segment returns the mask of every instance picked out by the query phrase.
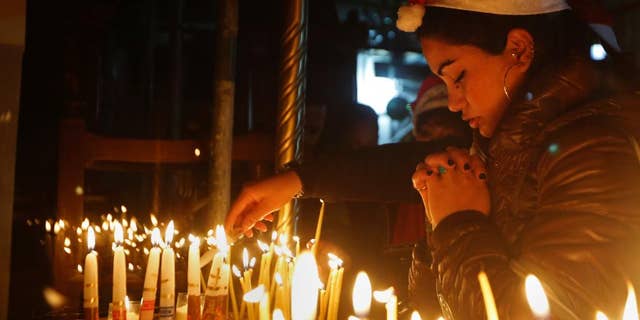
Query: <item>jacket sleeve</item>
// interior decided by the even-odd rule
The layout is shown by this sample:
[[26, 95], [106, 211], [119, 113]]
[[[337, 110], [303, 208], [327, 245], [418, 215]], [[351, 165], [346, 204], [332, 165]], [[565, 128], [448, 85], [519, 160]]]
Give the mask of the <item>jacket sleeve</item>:
[[483, 270], [488, 274], [501, 319], [528, 319], [532, 317], [524, 292], [524, 279], [527, 274], [534, 274], [539, 278], [548, 294], [554, 319], [593, 319], [596, 311], [601, 310], [611, 317], [620, 318], [626, 296], [626, 280], [635, 281], [638, 275], [637, 254], [637, 238], [640, 222], [640, 164], [627, 136], [623, 133], [595, 126], [579, 126], [562, 131], [547, 142], [556, 145], [544, 151], [531, 171], [537, 184], [537, 200], [530, 212], [531, 216], [522, 231], [508, 230], [512, 234], [517, 233], [517, 239], [513, 245], [508, 245], [491, 219], [477, 212], [460, 212], [452, 214], [439, 224], [432, 237], [434, 265], [438, 273], [439, 297], [445, 313], [449, 310], [455, 319], [484, 319], [485, 310], [477, 279], [478, 273]]
[[417, 164], [425, 158], [430, 153], [442, 151], [449, 146], [465, 147], [465, 143], [457, 139], [444, 139], [439, 141], [429, 142], [404, 143], [383, 145], [342, 154], [325, 155], [294, 168], [301, 180], [303, 185], [304, 197], [319, 198], [329, 201], [403, 202], [410, 203], [421, 203], [418, 194], [412, 187], [411, 178]]

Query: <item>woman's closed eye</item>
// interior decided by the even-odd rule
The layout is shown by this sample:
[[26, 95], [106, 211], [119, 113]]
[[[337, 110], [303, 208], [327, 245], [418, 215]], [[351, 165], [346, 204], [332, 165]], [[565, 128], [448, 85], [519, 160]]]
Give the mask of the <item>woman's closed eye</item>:
[[460, 83], [463, 79], [466, 73], [466, 70], [462, 70], [464, 71], [461, 71], [457, 78], [454, 81], [455, 84], [460, 84]]

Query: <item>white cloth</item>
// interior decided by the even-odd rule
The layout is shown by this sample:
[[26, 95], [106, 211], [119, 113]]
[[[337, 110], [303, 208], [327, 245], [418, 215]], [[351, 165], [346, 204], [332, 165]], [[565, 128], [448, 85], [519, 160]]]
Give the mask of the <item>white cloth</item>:
[[477, 12], [502, 15], [531, 15], [557, 12], [571, 8], [564, 0], [426, 0], [426, 6], [440, 7], [454, 9]]

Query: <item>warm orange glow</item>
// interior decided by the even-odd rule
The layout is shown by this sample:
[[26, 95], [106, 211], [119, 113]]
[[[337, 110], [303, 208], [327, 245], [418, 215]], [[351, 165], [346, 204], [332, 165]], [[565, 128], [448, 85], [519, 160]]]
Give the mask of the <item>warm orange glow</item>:
[[168, 246], [170, 246], [172, 241], [173, 241], [174, 231], [174, 224], [172, 219], [167, 226], [166, 230], [165, 231], [165, 244]]
[[258, 303], [261, 301], [265, 294], [265, 288], [262, 284], [260, 285], [254, 289], [248, 292], [243, 296], [243, 300], [250, 303]]
[[357, 317], [367, 317], [369, 313], [371, 305], [372, 291], [371, 283], [368, 276], [366, 272], [360, 271], [357, 275], [354, 286], [352, 294], [352, 300], [354, 311]]
[[94, 228], [89, 228], [88, 231], [87, 238], [87, 242], [88, 250], [91, 251], [95, 248], [95, 235], [93, 229]]
[[277, 285], [280, 286], [283, 284], [283, 280], [281, 275], [279, 274], [281, 273], [276, 272], [274, 275], [274, 279]]
[[498, 320], [498, 314], [493, 294], [490, 285], [488, 278], [484, 271], [478, 274], [478, 278], [483, 296], [487, 317], [488, 320]]
[[87, 230], [90, 224], [89, 219], [87, 218], [85, 218], [82, 223], [81, 225], [81, 229], [83, 230]]
[[545, 317], [549, 316], [550, 311], [549, 307], [549, 303], [541, 283], [537, 277], [533, 275], [528, 275], [525, 280], [525, 286], [526, 296], [530, 307], [535, 315], [539, 317]]
[[417, 312], [419, 311], [413, 311], [411, 315], [410, 320], [422, 320], [422, 319], [419, 313]]
[[283, 312], [279, 309], [276, 309], [273, 311], [272, 320], [285, 320]]
[[277, 239], [278, 235], [277, 231], [273, 231], [271, 237], [271, 241], [273, 242]]
[[154, 214], [150, 214], [150, 219], [153, 226], [157, 226], [158, 225], [158, 221]]
[[257, 240], [257, 243], [260, 249], [263, 253], [265, 253], [269, 251], [269, 247], [268, 245], [264, 243], [259, 240]]
[[394, 289], [393, 287], [389, 287], [388, 289], [380, 291], [374, 291], [373, 294], [374, 299], [378, 302], [383, 303], [387, 303], [391, 298], [394, 293]]
[[245, 248], [243, 248], [242, 254], [242, 258], [243, 266], [245, 270], [248, 269], [249, 265], [249, 259], [248, 250]]
[[597, 311], [596, 314], [596, 320], [608, 320], [608, 318], [603, 312], [599, 311]]
[[625, 304], [623, 316], [622, 320], [639, 320], [638, 314], [638, 310], [635, 292], [633, 286], [629, 283], [627, 283], [628, 292], [627, 299]]
[[215, 232], [216, 236], [216, 245], [218, 249], [219, 250], [223, 252], [228, 252], [229, 248], [229, 246], [227, 240], [226, 234], [222, 225], [217, 225], [216, 228]]
[[116, 221], [115, 223], [114, 230], [114, 241], [118, 244], [122, 244], [122, 243], [124, 239], [123, 229], [120, 223]]
[[50, 232], [52, 228], [51, 225], [50, 221], [46, 220], [48, 221], [45, 221], [45, 230], [46, 232]]
[[291, 288], [291, 296], [292, 320], [306, 320], [315, 319], [317, 308], [319, 285], [320, 281], [316, 262], [314, 256], [311, 252], [305, 251], [299, 255], [296, 261], [293, 273]]
[[151, 242], [153, 246], [157, 246], [161, 244], [162, 243], [162, 239], [160, 231], [157, 227], [153, 229], [151, 237]]
[[239, 278], [242, 276], [241, 273], [241, 272], [234, 264], [232, 267], [232, 271], [235, 276]]

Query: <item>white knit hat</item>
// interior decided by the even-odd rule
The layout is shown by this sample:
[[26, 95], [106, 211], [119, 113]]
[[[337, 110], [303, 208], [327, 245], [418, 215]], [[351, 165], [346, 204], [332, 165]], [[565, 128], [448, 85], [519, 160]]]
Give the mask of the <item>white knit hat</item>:
[[409, 3], [399, 8], [398, 13], [398, 19], [395, 25], [401, 30], [407, 32], [414, 32], [422, 23], [422, 18], [425, 12], [425, 7], [439, 7], [490, 14], [505, 15], [530, 15], [550, 13], [570, 9], [570, 7], [565, 0], [409, 0]]

